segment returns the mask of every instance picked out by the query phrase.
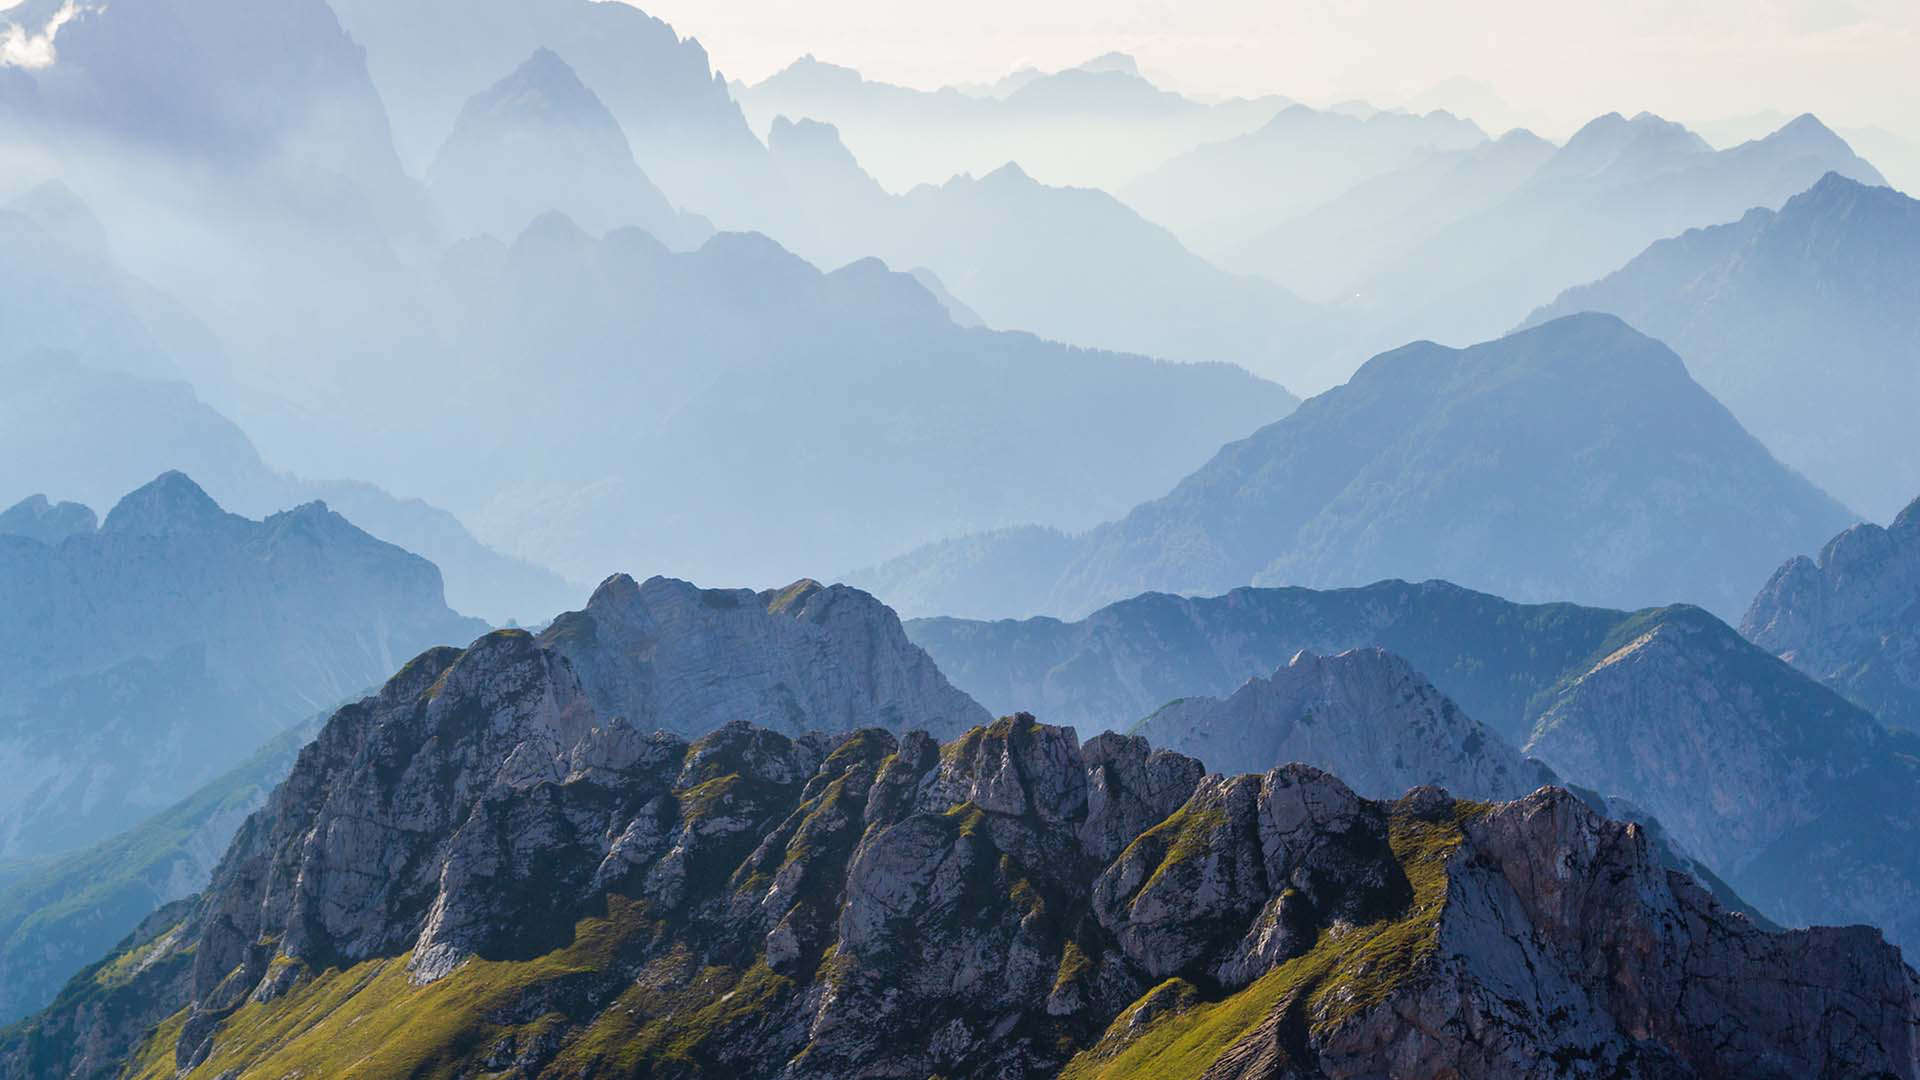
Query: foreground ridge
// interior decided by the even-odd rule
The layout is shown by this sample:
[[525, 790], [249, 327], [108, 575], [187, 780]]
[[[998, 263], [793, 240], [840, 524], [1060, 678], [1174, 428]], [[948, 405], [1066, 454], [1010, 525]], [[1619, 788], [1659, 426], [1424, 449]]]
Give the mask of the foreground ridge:
[[1916, 1075], [1916, 976], [1871, 928], [1766, 933], [1651, 859], [1644, 830], [1605, 820], [1556, 787], [1504, 804], [1470, 803], [1424, 787], [1392, 803], [1361, 799], [1336, 777], [1300, 764], [1229, 778], [1138, 739], [1106, 734], [1089, 741], [1020, 713], [939, 744], [920, 732], [788, 735], [738, 722], [693, 741], [599, 718], [565, 656], [524, 632], [498, 631], [467, 649], [424, 653], [374, 697], [338, 712], [271, 800], [241, 831], [205, 894], [158, 917], [1, 1047], [4, 1076], [410, 1075], [414, 1074], [832, 1076], [1336, 1076], [1394, 1074], [1747, 1076]]

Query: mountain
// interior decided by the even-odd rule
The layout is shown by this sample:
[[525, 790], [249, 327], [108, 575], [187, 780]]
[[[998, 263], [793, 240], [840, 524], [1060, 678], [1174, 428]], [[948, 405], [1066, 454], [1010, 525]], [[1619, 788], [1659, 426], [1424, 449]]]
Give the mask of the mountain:
[[1486, 134], [1475, 124], [1441, 111], [1420, 116], [1382, 111], [1364, 118], [1296, 105], [1281, 111], [1261, 127], [1233, 138], [1206, 144], [1170, 159], [1120, 189], [1119, 195], [1148, 218], [1166, 226], [1200, 254], [1220, 258], [1231, 256], [1252, 238], [1338, 196], [1365, 180], [1402, 168], [1426, 153], [1465, 150], [1485, 142]]
[[[143, 158], [150, 171], [142, 183], [171, 183], [150, 173], [159, 166], [184, 166], [204, 183], [218, 176], [234, 184], [219, 193], [266, 188], [287, 196], [300, 187], [311, 201], [301, 209], [333, 216], [333, 225], [378, 230], [392, 223], [383, 217], [404, 210], [413, 195], [393, 148], [380, 96], [368, 76], [363, 54], [322, 0], [274, 0], [251, 4], [235, 0], [150, 0], [133, 6], [74, 7], [59, 24], [57, 61], [35, 71], [32, 108], [68, 163], [86, 169], [129, 157]], [[26, 0], [6, 13], [9, 21], [21, 26], [45, 26], [57, 16], [64, 0]], [[162, 42], [192, 43], [191, 47], [154, 47]]]
[[365, 50], [367, 68], [389, 110], [401, 156], [423, 169], [454, 127], [465, 102], [541, 48], [562, 56], [617, 120], [641, 168], [676, 206], [708, 216], [729, 228], [756, 222], [756, 207], [774, 195], [762, 145], [752, 133], [701, 45], [632, 5], [576, 0], [421, 0], [400, 5], [373, 0], [335, 0], [341, 24]]
[[657, 577], [640, 584], [624, 574], [607, 578], [582, 611], [560, 615], [540, 636], [539, 645], [565, 660], [598, 714], [646, 731], [661, 730], [695, 739], [729, 722], [744, 721], [796, 735], [811, 731], [838, 732], [870, 727], [952, 734], [990, 718], [986, 711], [947, 681], [924, 651], [909, 642], [896, 615], [869, 595], [842, 585], [824, 587], [806, 578], [779, 590], [702, 590], [686, 582]]
[[[824, 588], [807, 581], [763, 593], [698, 589], [686, 583], [657, 578], [641, 584], [619, 574], [601, 586], [585, 608], [556, 618], [541, 641], [572, 665], [599, 713], [693, 737], [741, 717], [783, 730], [844, 730], [876, 724], [899, 726], [908, 715], [937, 730], [955, 731], [988, 718], [984, 710], [946, 682], [921, 650], [907, 642], [896, 617], [869, 597], [843, 587]], [[33, 867], [0, 890], [0, 1024], [45, 1005], [69, 974], [108, 948], [158, 908], [202, 888], [241, 822], [291, 770], [296, 753], [318, 733], [321, 717], [288, 730], [236, 768], [136, 827], [86, 850]]]
[[[1852, 518], [1845, 509], [1777, 461], [1689, 376], [1677, 355], [1611, 316], [1579, 314], [1460, 351], [1422, 341], [1373, 358], [1346, 384], [1310, 400], [1289, 416], [1226, 448], [1167, 494], [1074, 539], [1062, 560], [1059, 544], [1024, 554], [1029, 534], [1007, 533], [1008, 550], [983, 565], [1026, 565], [1030, 579], [1051, 581], [1006, 615], [1039, 612], [1076, 614], [1142, 591], [1219, 592], [1245, 584], [1355, 585], [1384, 578], [1441, 578], [1523, 600], [1557, 599], [1629, 607], [1688, 600], [1734, 618], [1797, 537], [1825, 538]], [[909, 614], [967, 612], [968, 579], [913, 556], [855, 579]]]
[[1920, 201], [1830, 172], [1778, 209], [1755, 208], [1736, 221], [1660, 240], [1601, 280], [1571, 289], [1529, 319], [1534, 323], [1576, 311], [1610, 311], [1686, 356], [1690, 373], [1779, 457], [1861, 512], [1880, 520], [1897, 513], [1920, 487], [1920, 459], [1885, 451], [1907, 437], [1913, 403], [1920, 400]]
[[152, 817], [83, 851], [32, 861], [15, 877], [0, 884], [0, 1027], [46, 1007], [72, 974], [109, 950], [155, 912], [202, 889], [239, 826], [290, 771], [300, 749], [318, 733], [324, 714], [287, 728], [243, 762]]
[[861, 161], [889, 190], [899, 192], [961, 174], [982, 175], [1012, 160], [1050, 185], [1115, 189], [1168, 158], [1200, 144], [1239, 135], [1264, 123], [1292, 102], [1276, 96], [1202, 103], [1155, 86], [1128, 56], [1113, 53], [1055, 73], [1030, 70], [982, 93], [951, 86], [930, 92], [866, 79], [858, 71], [805, 56], [755, 85], [735, 85], [734, 94], [756, 131], [768, 133], [784, 118], [821, 120], [842, 132]]
[[1317, 303], [1347, 300], [1372, 275], [1406, 255], [1454, 221], [1487, 208], [1523, 185], [1558, 148], [1526, 130], [1513, 130], [1499, 138], [1460, 148], [1423, 150], [1398, 167], [1366, 179], [1299, 214], [1245, 240], [1226, 263], [1235, 269], [1261, 275]]
[[70, 536], [90, 536], [98, 529], [98, 518], [90, 508], [74, 502], [51, 503], [44, 495], [36, 495], [23, 500], [0, 514], [0, 535], [21, 536], [51, 547], [57, 547]]
[[[1283, 389], [1223, 364], [1189, 365], [1069, 348], [1024, 334], [961, 328], [916, 278], [867, 259], [826, 274], [761, 235], [720, 233], [695, 253], [673, 253], [635, 229], [592, 238], [562, 217], [546, 217], [508, 246], [485, 240], [463, 246], [446, 260], [446, 280], [459, 299], [458, 337], [417, 370], [383, 377], [381, 394], [368, 394], [371, 434], [339, 467], [366, 474], [379, 471], [459, 515], [488, 543], [579, 578], [610, 565], [642, 565], [694, 580], [791, 580], [812, 568], [868, 563], [945, 535], [1037, 519], [1081, 529], [1170, 484], [1229, 439], [1285, 414], [1293, 402]], [[461, 446], [463, 467], [448, 469], [440, 447]], [[1165, 424], [1172, 409], [1191, 421]]]
[[1263, 279], [1221, 271], [1102, 190], [1044, 185], [1016, 164], [1005, 164], [978, 178], [964, 174], [892, 197], [863, 170], [830, 124], [775, 118], [768, 147], [796, 211], [774, 227], [781, 241], [820, 265], [836, 265], [871, 254], [895, 266], [928, 268], [991, 327], [1023, 330], [1078, 345], [1141, 353], [1179, 361], [1228, 361], [1285, 383], [1300, 359], [1319, 355], [1327, 329], [1321, 312]]
[[1871, 923], [1906, 948], [1920, 940], [1920, 861], [1910, 840], [1920, 831], [1920, 740], [1882, 727], [1867, 713], [1749, 643], [1724, 624], [1695, 609], [1678, 609], [1622, 624], [1590, 659], [1540, 700], [1539, 714], [1524, 750], [1580, 784], [1622, 796], [1656, 817], [1685, 849], [1705, 861], [1738, 892], [1777, 920], [1792, 924], [1841, 921]]
[[[1351, 590], [1245, 589], [1205, 600], [1150, 594], [1105, 608], [1081, 622], [914, 620], [907, 631], [958, 684], [989, 707], [1035, 708], [1083, 730], [1138, 730], [1229, 770], [1273, 754], [1369, 776], [1381, 791], [1441, 762], [1464, 770], [1452, 784], [1465, 788], [1471, 768], [1491, 768], [1502, 755], [1468, 738], [1473, 727], [1547, 765], [1565, 781], [1606, 796], [1610, 814], [1657, 824], [1665, 841], [1769, 917], [1792, 924], [1871, 922], [1902, 946], [1920, 939], [1910, 900], [1920, 894], [1920, 867], [1903, 844], [1882, 842], [1919, 828], [1911, 736], [1887, 731], [1862, 712], [1697, 608], [1679, 606], [1631, 613], [1563, 604], [1522, 605], [1440, 582], [1387, 582]], [[1289, 657], [1370, 649], [1388, 649], [1421, 676], [1394, 675], [1395, 663]], [[1446, 706], [1400, 711], [1437, 693], [1462, 713], [1449, 718]], [[1305, 711], [1330, 717], [1331, 732], [1302, 722]], [[1391, 752], [1378, 750], [1384, 727], [1395, 741]]]
[[1862, 523], [1831, 539], [1815, 560], [1800, 555], [1782, 566], [1756, 598], [1740, 627], [1744, 636], [1830, 687], [1890, 725], [1920, 731], [1920, 503], [1917, 499], [1886, 528]]
[[595, 235], [622, 226], [640, 226], [673, 248], [696, 247], [712, 233], [705, 220], [678, 213], [640, 169], [616, 119], [556, 53], [542, 47], [504, 79], [468, 101], [427, 173], [430, 192], [457, 233], [488, 232], [504, 237], [515, 237], [534, 219], [549, 211], [561, 211]]
[[1184, 697], [1160, 707], [1132, 730], [1156, 746], [1192, 756], [1223, 773], [1258, 771], [1283, 762], [1303, 762], [1335, 773], [1362, 795], [1383, 799], [1423, 786], [1443, 787], [1463, 798], [1510, 801], [1558, 781], [1550, 769], [1521, 755], [1497, 733], [1466, 714], [1401, 658], [1374, 647], [1324, 657], [1303, 651], [1268, 677], [1253, 677], [1226, 698]]
[[226, 513], [185, 475], [173, 471], [126, 495], [95, 533], [67, 537], [57, 548], [20, 536], [0, 536], [0, 606], [9, 612], [0, 641], [0, 757], [14, 781], [0, 798], [0, 854], [48, 854], [88, 846], [167, 805], [229, 768], [298, 717], [349, 697], [428, 644], [472, 637], [486, 628], [445, 608], [438, 571], [430, 563], [363, 533], [318, 502], [256, 521]]
[[1653, 242], [1693, 228], [1734, 221], [1754, 207], [1776, 208], [1832, 171], [1874, 186], [1885, 181], [1840, 138], [1810, 115], [1800, 117], [1769, 136], [1718, 152], [1682, 126], [1645, 113], [1630, 119], [1612, 113], [1589, 122], [1515, 190], [1491, 206], [1453, 222], [1358, 285], [1358, 309], [1387, 341], [1421, 337], [1449, 343], [1473, 342], [1509, 330], [1562, 291], [1617, 270]]
[[694, 743], [603, 719], [564, 663], [527, 635], [502, 633], [423, 657], [372, 699], [338, 713], [263, 810], [244, 827], [204, 895], [157, 918], [70, 984], [50, 1010], [0, 1038], [0, 1076], [212, 1076], [241, 1070], [578, 1074], [1128, 1076], [1275, 1075], [1290, 1067], [1328, 1076], [1369, 1075], [1387, 1044], [1411, 1074], [1530, 1075], [1578, 1059], [1623, 1075], [1797, 1075], [1855, 1069], [1914, 1076], [1915, 976], [1871, 929], [1765, 932], [1651, 860], [1645, 831], [1601, 819], [1563, 791], [1490, 806], [1424, 788], [1393, 804], [1363, 800], [1333, 776], [1301, 765], [1227, 778], [1133, 738], [1079, 739], [1018, 715], [940, 744], [920, 733], [790, 737], [736, 722]]
[[116, 257], [103, 225], [89, 206], [61, 181], [49, 181], [0, 206], [0, 317], [10, 329], [0, 349], [0, 363], [13, 364], [49, 351], [89, 356], [95, 365], [150, 378], [191, 378], [222, 387], [231, 379], [224, 349], [204, 325], [173, 300], [127, 271]]
[[0, 477], [0, 507], [50, 492], [87, 506], [107, 506], [163, 468], [193, 476], [222, 505], [257, 518], [306, 502], [323, 501], [378, 538], [424, 556], [442, 569], [449, 605], [497, 621], [542, 621], [566, 607], [583, 589], [534, 564], [506, 556], [482, 543], [452, 514], [416, 499], [401, 499], [371, 485], [349, 481], [310, 481], [278, 472], [264, 462], [248, 436], [220, 412], [204, 403], [188, 384], [95, 369], [70, 356], [42, 353], [16, 363], [0, 363], [0, 457], [11, 465]]

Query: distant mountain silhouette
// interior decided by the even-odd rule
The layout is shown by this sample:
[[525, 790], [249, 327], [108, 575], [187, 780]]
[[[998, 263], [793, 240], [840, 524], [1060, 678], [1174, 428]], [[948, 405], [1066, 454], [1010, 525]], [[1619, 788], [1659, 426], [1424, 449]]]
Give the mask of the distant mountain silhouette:
[[158, 469], [184, 470], [225, 505], [258, 518], [319, 498], [377, 537], [434, 560], [445, 576], [447, 594], [454, 608], [493, 619], [543, 620], [563, 609], [580, 591], [551, 572], [487, 548], [446, 511], [416, 500], [399, 499], [373, 485], [348, 481], [317, 482], [280, 474], [263, 462], [248, 436], [226, 417], [201, 401], [185, 382], [149, 379], [87, 367], [70, 355], [41, 353], [16, 362], [0, 362], [0, 458], [9, 464], [0, 474], [0, 507], [41, 494], [104, 508]]
[[771, 197], [764, 153], [699, 43], [632, 5], [579, 0], [425, 0], [339, 0], [333, 5], [347, 31], [366, 49], [367, 65], [391, 115], [402, 155], [422, 169], [453, 128], [464, 103], [542, 47], [564, 58], [618, 121], [641, 167], [675, 205], [708, 216], [725, 227], [753, 221], [753, 209]]
[[1492, 205], [1527, 181], [1556, 150], [1553, 144], [1522, 129], [1463, 149], [1423, 151], [1397, 169], [1367, 178], [1334, 198], [1247, 240], [1227, 264], [1243, 271], [1259, 273], [1311, 299], [1324, 302], [1346, 299], [1369, 276], [1407, 253], [1453, 221]]
[[980, 178], [963, 175], [892, 197], [864, 171], [830, 125], [776, 119], [769, 148], [796, 210], [776, 227], [776, 234], [821, 265], [837, 265], [866, 254], [879, 256], [893, 266], [930, 268], [956, 297], [993, 327], [1028, 331], [1078, 345], [1135, 352], [1181, 361], [1228, 361], [1286, 384], [1302, 359], [1319, 355], [1330, 329], [1320, 311], [1265, 280], [1226, 272], [1187, 250], [1173, 235], [1100, 190], [1048, 186], [1009, 163]]
[[[578, 577], [611, 565], [639, 565], [692, 578], [787, 580], [811, 567], [870, 561], [956, 531], [1035, 520], [1082, 529], [1171, 484], [1219, 445], [1293, 408], [1286, 391], [1226, 365], [1183, 365], [1071, 348], [1022, 334], [961, 328], [918, 280], [868, 259], [826, 274], [759, 234], [720, 233], [696, 252], [676, 255], [639, 230], [618, 230], [596, 240], [562, 217], [549, 214], [509, 245], [487, 240], [463, 245], [446, 259], [447, 282], [459, 299], [458, 336], [405, 387], [391, 387], [381, 401], [393, 417], [374, 443], [416, 489], [464, 516], [487, 540]], [[456, 442], [463, 448], [457, 469], [427, 449]], [[416, 392], [438, 403], [423, 415]]]
[[1355, 285], [1360, 312], [1367, 312], [1382, 342], [1421, 337], [1459, 345], [1507, 331], [1565, 288], [1587, 282], [1620, 267], [1654, 241], [1692, 228], [1734, 221], [1754, 207], [1776, 208], [1832, 170], [1872, 185], [1883, 182], [1877, 171], [1811, 115], [1800, 117], [1765, 138], [1718, 152], [1678, 124], [1644, 113], [1629, 120], [1613, 113], [1590, 122], [1544, 163], [1527, 182], [1487, 208], [1458, 219]]
[[[1844, 508], [1777, 461], [1695, 382], [1674, 353], [1610, 316], [1582, 314], [1461, 351], [1421, 342], [1373, 358], [1349, 383], [1310, 400], [1290, 416], [1225, 449], [1171, 492], [1062, 546], [1046, 544], [1025, 574], [1053, 584], [1032, 591], [1021, 609], [981, 612], [970, 596], [992, 589], [915, 555], [852, 579], [909, 615], [936, 613], [979, 615], [1076, 614], [1140, 592], [1212, 593], [1247, 584], [1341, 587], [1387, 578], [1443, 578], [1525, 600], [1563, 599], [1625, 608], [1689, 600], [1735, 617], [1780, 557], [1814, 543], [1851, 519]], [[1017, 549], [1032, 539], [1015, 531], [1004, 540], [1017, 550], [968, 557], [987, 566], [1022, 565]]]
[[1156, 87], [1125, 54], [1109, 54], [1054, 73], [1029, 68], [987, 87], [926, 91], [865, 79], [858, 71], [805, 56], [754, 86], [736, 85], [735, 93], [757, 131], [768, 132], [780, 117], [813, 119], [836, 126], [870, 172], [896, 193], [963, 173], [982, 175], [1011, 160], [1049, 184], [1115, 188], [1169, 157], [1208, 141], [1230, 137], [1258, 127], [1292, 102], [1277, 96], [1204, 103]]
[[644, 228], [670, 246], [685, 249], [702, 243], [713, 231], [705, 219], [679, 214], [639, 167], [616, 119], [559, 55], [544, 47], [490, 88], [469, 100], [427, 174], [431, 193], [457, 235], [485, 231], [511, 239], [543, 212], [561, 211], [595, 234], [626, 225]]
[[1424, 116], [1379, 112], [1365, 118], [1296, 105], [1282, 111], [1262, 127], [1231, 139], [1204, 145], [1168, 161], [1120, 189], [1120, 196], [1150, 219], [1170, 228], [1195, 250], [1211, 257], [1225, 257], [1240, 249], [1249, 239], [1337, 196], [1367, 179], [1402, 168], [1423, 154], [1472, 148], [1487, 139], [1476, 124], [1439, 111]]
[[1610, 311], [1671, 345], [1687, 359], [1689, 372], [1779, 456], [1864, 515], [1883, 520], [1900, 511], [1920, 488], [1920, 453], [1895, 450], [1912, 442], [1915, 409], [1920, 407], [1920, 201], [1831, 172], [1777, 211], [1757, 208], [1731, 224], [1696, 230], [1655, 243], [1621, 269], [1590, 285], [1571, 289], [1528, 319], [1531, 324], [1581, 310]]
[[257, 522], [227, 513], [184, 474], [169, 471], [120, 499], [97, 530], [73, 534], [54, 547], [21, 535], [0, 535], [0, 599], [13, 615], [0, 632], [0, 743], [11, 779], [0, 802], [0, 853], [39, 856], [92, 843], [127, 827], [230, 767], [301, 715], [358, 694], [411, 655], [444, 640], [470, 640], [487, 628], [446, 608], [439, 574], [430, 562], [369, 536], [317, 502]]

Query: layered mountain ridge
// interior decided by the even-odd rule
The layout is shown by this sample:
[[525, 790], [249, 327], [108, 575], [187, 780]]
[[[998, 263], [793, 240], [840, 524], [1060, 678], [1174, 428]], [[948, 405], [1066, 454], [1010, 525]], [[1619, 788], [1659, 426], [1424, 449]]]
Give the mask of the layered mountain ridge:
[[1669, 344], [1687, 359], [1690, 372], [1781, 458], [1870, 519], [1883, 521], [1900, 511], [1920, 488], [1920, 462], [1885, 450], [1907, 436], [1913, 403], [1920, 400], [1920, 314], [1920, 200], [1832, 171], [1776, 209], [1770, 204], [1748, 211], [1740, 219], [1660, 240], [1605, 277], [1569, 290], [1528, 318], [1530, 325], [1575, 311], [1608, 311]]
[[[1688, 601], [1735, 618], [1798, 536], [1818, 544], [1852, 519], [1845, 508], [1780, 463], [1689, 376], [1679, 356], [1611, 316], [1582, 313], [1460, 351], [1422, 341], [1373, 358], [1350, 381], [1220, 452], [1165, 495], [1061, 544], [1026, 530], [995, 537], [990, 555], [956, 548], [946, 560], [918, 552], [851, 577], [909, 615], [1078, 615], [1139, 592], [1215, 593], [1246, 585], [1354, 586], [1386, 578], [1442, 578], [1526, 601], [1562, 600], [1627, 607]], [[1021, 580], [1051, 583], [1025, 592], [1014, 609], [988, 607], [1000, 594], [977, 567], [1021, 567]]]
[[1754, 601], [1741, 625], [1744, 636], [1874, 713], [1883, 723], [1920, 731], [1920, 500], [1914, 501], [1886, 527], [1862, 523], [1833, 538], [1814, 558], [1799, 555], [1782, 566]]
[[236, 763], [285, 725], [373, 686], [405, 656], [439, 640], [469, 638], [485, 627], [446, 608], [439, 573], [428, 561], [370, 537], [318, 502], [256, 521], [226, 513], [192, 481], [178, 472], [165, 474], [119, 501], [97, 531], [71, 535], [52, 546], [29, 537], [0, 535], [0, 606], [11, 613], [0, 632], [0, 756], [14, 780], [0, 804], [0, 850], [10, 855], [51, 853], [90, 843], [131, 824]]
[[1552, 1060], [1587, 1060], [1621, 1075], [1795, 1075], [1839, 1068], [1915, 1076], [1915, 976], [1870, 929], [1763, 932], [1650, 859], [1644, 831], [1605, 820], [1554, 788], [1499, 806], [1459, 801], [1428, 787], [1392, 804], [1361, 799], [1332, 775], [1298, 765], [1233, 778], [1119, 735], [1088, 741], [1020, 715], [972, 729], [944, 746], [917, 732], [788, 736], [736, 722], [692, 743], [601, 716], [555, 645], [511, 630], [417, 658], [376, 696], [339, 712], [231, 848], [207, 894], [158, 917], [0, 1046], [4, 1075], [216, 1076], [238, 1069], [409, 1072], [425, 1067], [551, 1075], [664, 1068], [690, 1075], [1198, 1076], [1211, 1067], [1258, 1075], [1362, 1076], [1386, 1058], [1411, 1073], [1449, 1066], [1487, 1075], [1548, 1069]]

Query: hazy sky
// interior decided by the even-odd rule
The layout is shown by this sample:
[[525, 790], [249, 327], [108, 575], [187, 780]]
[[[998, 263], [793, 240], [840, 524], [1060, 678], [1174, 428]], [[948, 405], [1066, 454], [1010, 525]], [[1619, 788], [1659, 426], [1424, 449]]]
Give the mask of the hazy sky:
[[729, 77], [756, 81], [804, 53], [858, 68], [869, 77], [926, 87], [959, 81], [986, 81], [1024, 64], [1056, 69], [1113, 49], [1131, 52], [1149, 69], [1183, 90], [1225, 93], [1276, 92], [1314, 103], [1359, 96], [1386, 105], [1409, 101], [1438, 82], [1464, 76], [1487, 84], [1538, 126], [1564, 129], [1601, 112], [1650, 110], [1696, 124], [1763, 110], [1814, 111], [1837, 127], [1873, 124], [1920, 134], [1920, 0], [1701, 0], [1692, 4], [1646, 0], [1440, 0], [941, 0], [639, 0], [640, 6], [700, 39]]

